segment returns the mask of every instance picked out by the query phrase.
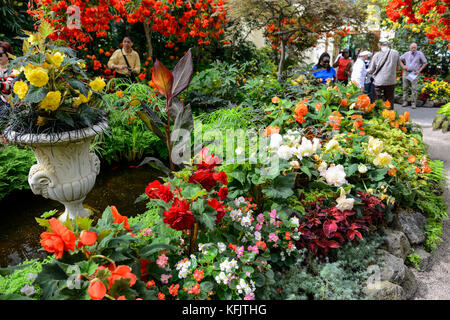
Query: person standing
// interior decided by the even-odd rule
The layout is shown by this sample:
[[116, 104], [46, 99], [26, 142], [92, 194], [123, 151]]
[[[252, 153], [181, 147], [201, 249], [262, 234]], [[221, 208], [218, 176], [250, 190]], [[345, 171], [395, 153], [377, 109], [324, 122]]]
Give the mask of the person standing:
[[3, 106], [8, 103], [9, 97], [12, 91], [12, 83], [14, 75], [9, 73], [8, 70], [9, 58], [8, 53], [12, 55], [12, 48], [8, 42], [0, 41], [0, 91], [1, 93], [0, 98], [0, 102]]
[[130, 36], [126, 36], [123, 38], [122, 45], [123, 45], [121, 49], [118, 49], [113, 53], [108, 62], [108, 68], [116, 71], [116, 78], [123, 78], [128, 79], [132, 81], [135, 80], [135, 75], [140, 72], [140, 59], [139, 55], [136, 51], [132, 49], [133, 44], [132, 40]]
[[333, 82], [333, 84], [336, 80], [336, 70], [332, 67], [330, 65], [330, 56], [327, 52], [323, 52], [319, 58], [317, 65], [313, 66], [313, 71], [311, 72], [317, 79], [321, 80], [321, 82], [325, 84], [328, 82]]
[[[365, 91], [368, 95], [370, 99], [371, 103], [373, 103], [373, 82], [374, 80], [373, 75], [372, 75], [367, 72], [366, 74], [365, 83]], [[366, 59], [364, 61], [366, 68], [368, 71], [370, 66], [372, 53], [370, 53]]]
[[406, 52], [400, 58], [400, 63], [403, 70], [402, 80], [403, 82], [403, 102], [402, 107], [406, 107], [408, 105], [409, 87], [411, 87], [411, 96], [412, 108], [416, 108], [417, 93], [418, 77], [420, 73], [427, 65], [427, 60], [425, 56], [422, 52], [417, 50], [417, 43], [411, 43], [410, 47], [410, 51]]
[[371, 53], [368, 51], [364, 51], [360, 53], [358, 58], [354, 64], [352, 69], [351, 80], [353, 82], [357, 85], [361, 92], [364, 92], [365, 88], [365, 82], [367, 71], [365, 63], [365, 61], [369, 56]]
[[351, 62], [350, 53], [349, 49], [345, 49], [342, 51], [342, 55], [337, 56], [337, 59], [333, 65], [333, 68], [337, 68], [337, 79], [338, 81], [343, 83], [343, 84], [347, 85], [349, 76], [347, 65]]
[[379, 43], [380, 51], [373, 56], [369, 72], [374, 78], [374, 101], [381, 99], [384, 101], [388, 100], [393, 107], [394, 103], [394, 92], [396, 84], [396, 73], [400, 66], [400, 57], [398, 51], [389, 47], [389, 41], [382, 39]]

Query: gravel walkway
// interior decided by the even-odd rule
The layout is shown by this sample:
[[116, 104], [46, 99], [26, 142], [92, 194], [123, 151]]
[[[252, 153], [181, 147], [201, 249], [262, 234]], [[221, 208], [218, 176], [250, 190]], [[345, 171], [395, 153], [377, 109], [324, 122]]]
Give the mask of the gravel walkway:
[[[413, 300], [450, 300], [450, 221], [448, 218], [443, 224], [443, 230], [442, 241], [436, 250], [432, 252], [428, 271], [423, 272], [413, 269], [415, 275], [418, 283], [418, 289]], [[402, 108], [401, 106], [395, 105], [394, 109], [401, 113], [408, 110], [411, 114], [411, 119], [422, 126], [423, 130], [423, 140], [429, 146], [428, 153], [432, 159], [438, 159], [444, 161], [444, 164], [448, 178], [447, 185], [444, 195], [450, 206], [450, 132], [444, 133], [440, 130], [433, 131], [432, 126], [432, 122], [438, 109], [436, 108], [422, 108], [412, 109], [409, 107]], [[448, 213], [450, 217], [450, 208]]]

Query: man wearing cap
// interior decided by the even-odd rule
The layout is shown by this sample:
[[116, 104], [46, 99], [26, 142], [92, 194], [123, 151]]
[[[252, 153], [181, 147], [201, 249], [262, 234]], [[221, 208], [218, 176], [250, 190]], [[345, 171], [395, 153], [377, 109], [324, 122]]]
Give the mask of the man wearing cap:
[[394, 92], [396, 84], [396, 71], [401, 67], [399, 54], [396, 50], [389, 48], [389, 41], [383, 38], [379, 43], [380, 51], [374, 55], [369, 68], [369, 73], [373, 75], [374, 79], [374, 100], [382, 99], [384, 101], [388, 100], [393, 107], [394, 103]]
[[409, 87], [411, 87], [411, 95], [412, 108], [416, 108], [416, 107], [418, 76], [422, 70], [426, 67], [427, 63], [427, 59], [422, 52], [417, 50], [417, 43], [411, 43], [410, 47], [410, 51], [406, 52], [400, 57], [400, 61], [402, 69], [404, 70], [402, 78], [403, 82], [403, 102], [402, 107], [406, 107], [408, 103]]
[[363, 51], [359, 53], [358, 58], [354, 65], [353, 64], [353, 68], [351, 76], [351, 81], [355, 83], [360, 88], [361, 92], [364, 92], [365, 88], [365, 82], [367, 71], [365, 63], [365, 60], [371, 55], [371, 51]]

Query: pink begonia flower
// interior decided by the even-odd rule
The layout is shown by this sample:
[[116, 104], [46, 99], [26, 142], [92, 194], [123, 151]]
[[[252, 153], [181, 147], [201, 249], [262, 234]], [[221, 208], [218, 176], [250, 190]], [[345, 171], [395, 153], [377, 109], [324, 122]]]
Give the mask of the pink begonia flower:
[[262, 213], [258, 215], [256, 219], [261, 225], [264, 221], [264, 216]]
[[244, 250], [244, 246], [240, 246], [242, 247], [238, 247], [236, 251], [237, 255], [238, 258], [243, 255], [245, 248]]
[[276, 234], [272, 233], [270, 233], [269, 236], [269, 240], [275, 242], [276, 242], [280, 239], [279, 238]]
[[248, 251], [250, 251], [250, 252], [258, 254], [259, 252], [259, 250], [257, 246], [256, 245], [254, 246], [248, 246]]
[[163, 255], [159, 256], [156, 262], [156, 263], [160, 268], [164, 268], [167, 264], [168, 258], [165, 254], [161, 254]]
[[273, 209], [269, 214], [269, 216], [273, 219], [275, 219], [279, 217], [277, 214], [277, 213], [276, 209]]
[[244, 298], [244, 300], [255, 300], [255, 295], [252, 293], [247, 294]]
[[167, 284], [169, 279], [173, 276], [170, 274], [162, 274], [161, 277], [161, 281], [163, 284]]
[[255, 225], [255, 229], [256, 231], [260, 231], [262, 229], [262, 225], [258, 223], [258, 224]]

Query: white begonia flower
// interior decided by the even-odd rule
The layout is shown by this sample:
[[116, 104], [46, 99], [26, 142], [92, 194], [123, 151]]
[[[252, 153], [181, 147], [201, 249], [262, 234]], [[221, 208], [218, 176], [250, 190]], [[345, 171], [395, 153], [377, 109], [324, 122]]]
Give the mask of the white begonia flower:
[[290, 225], [296, 227], [300, 226], [299, 225], [299, 219], [296, 217], [292, 217], [289, 221]]
[[377, 139], [376, 139], [371, 136], [370, 138], [369, 136], [368, 153], [371, 155], [377, 156], [383, 150], [384, 146], [383, 142], [381, 140]]
[[363, 164], [359, 164], [358, 169], [359, 172], [363, 174], [367, 172], [368, 170], [367, 166]]
[[319, 166], [318, 169], [318, 170], [322, 176], [322, 172], [324, 172], [327, 168], [328, 166], [326, 162], [324, 161], [322, 161]]
[[283, 140], [283, 138], [279, 133], [275, 133], [270, 135], [270, 143], [269, 147], [276, 150], [280, 147]]
[[340, 191], [340, 198], [339, 196], [336, 200], [337, 204], [336, 208], [340, 210], [340, 211], [351, 210], [353, 209], [354, 201], [354, 199], [350, 198], [346, 198], [346, 193], [345, 191], [341, 186]]
[[373, 162], [373, 164], [377, 166], [388, 167], [392, 162], [392, 155], [391, 157], [388, 153], [384, 152], [377, 155]]
[[239, 207], [241, 203], [245, 203], [245, 199], [242, 195], [241, 197], [235, 199], [234, 202], [237, 207]]
[[309, 156], [313, 154], [313, 147], [311, 141], [304, 137], [303, 136], [301, 145], [298, 148], [298, 150], [302, 156]]
[[279, 157], [283, 159], [288, 160], [292, 157], [293, 153], [293, 152], [292, 148], [286, 145], [282, 145], [278, 150], [278, 152], [277, 153]]
[[334, 139], [329, 140], [325, 147], [325, 151], [328, 152], [335, 149], [338, 149], [339, 147], [340, 146], [338, 141], [333, 138]]
[[224, 243], [220, 242], [218, 243], [217, 244], [218, 248], [218, 252], [221, 253], [225, 251], [226, 249], [226, 245]]
[[342, 165], [337, 165], [331, 164], [329, 168], [321, 172], [321, 176], [325, 177], [327, 184], [332, 185], [336, 187], [339, 187], [347, 183], [346, 179], [346, 174]]
[[27, 296], [30, 296], [34, 294], [35, 293], [35, 289], [34, 286], [30, 286], [29, 284], [25, 284], [24, 287], [22, 287], [20, 291]]
[[321, 148], [320, 139], [316, 138], [313, 138], [313, 152], [316, 153]]

